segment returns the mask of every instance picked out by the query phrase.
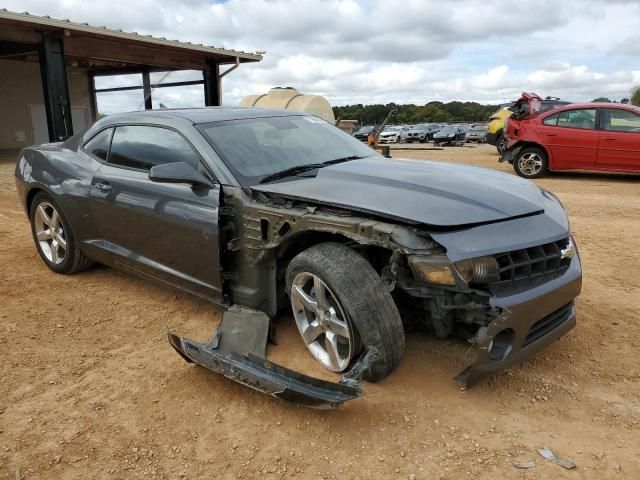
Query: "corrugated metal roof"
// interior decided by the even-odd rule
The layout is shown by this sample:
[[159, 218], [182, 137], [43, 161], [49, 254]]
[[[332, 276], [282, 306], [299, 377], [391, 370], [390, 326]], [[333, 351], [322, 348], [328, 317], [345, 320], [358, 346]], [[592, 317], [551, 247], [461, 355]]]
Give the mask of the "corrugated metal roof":
[[126, 32], [120, 29], [112, 29], [105, 26], [93, 26], [86, 23], [81, 23], [73, 22], [68, 19], [55, 19], [48, 16], [40, 16], [31, 14], [28, 12], [16, 13], [3, 8], [0, 11], [0, 19], [5, 19], [20, 22], [59, 28], [105, 36], [142, 42], [159, 46], [164, 46], [205, 53], [218, 56], [228, 56], [230, 61], [235, 61], [236, 57], [245, 61], [262, 61], [262, 54], [239, 51], [175, 40], [170, 40], [163, 37], [155, 37], [151, 35], [146, 35], [135, 32]]

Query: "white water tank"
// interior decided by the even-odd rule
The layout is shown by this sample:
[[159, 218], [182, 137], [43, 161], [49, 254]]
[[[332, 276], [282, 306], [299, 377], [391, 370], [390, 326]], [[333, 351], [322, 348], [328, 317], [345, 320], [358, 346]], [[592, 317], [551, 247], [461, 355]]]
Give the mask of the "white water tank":
[[267, 94], [259, 95], [249, 95], [240, 101], [239, 106], [247, 107], [270, 108], [284, 109], [303, 112], [318, 116], [330, 123], [335, 124], [335, 119], [331, 105], [324, 97], [315, 95], [303, 95], [297, 89], [290, 87], [277, 87], [271, 89]]

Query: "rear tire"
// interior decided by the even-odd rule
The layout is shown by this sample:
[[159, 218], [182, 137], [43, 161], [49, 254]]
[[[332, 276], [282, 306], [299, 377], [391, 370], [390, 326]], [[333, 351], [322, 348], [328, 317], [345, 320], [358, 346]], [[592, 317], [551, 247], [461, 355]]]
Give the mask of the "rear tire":
[[513, 161], [513, 166], [516, 173], [523, 178], [531, 179], [543, 177], [548, 173], [548, 159], [546, 153], [538, 147], [528, 147], [521, 150], [518, 155]]
[[71, 274], [79, 272], [92, 266], [93, 262], [84, 255], [78, 247], [69, 224], [63, 212], [51, 196], [41, 191], [33, 199], [30, 210], [30, 219], [32, 234], [38, 252], [47, 266], [56, 273], [65, 274]]
[[[293, 305], [292, 284], [305, 275], [311, 275], [319, 278], [326, 286], [348, 318], [346, 320], [357, 332], [357, 336], [365, 348], [354, 352], [349, 364], [355, 368], [358, 359], [367, 359], [362, 365], [361, 378], [374, 382], [388, 376], [398, 365], [403, 355], [405, 339], [404, 330], [400, 315], [391, 295], [376, 272], [366, 259], [347, 246], [337, 243], [323, 243], [314, 246], [298, 254], [289, 264], [286, 274], [286, 286], [290, 296], [295, 317], [301, 313]], [[305, 339], [309, 349], [314, 353]], [[298, 328], [302, 331], [299, 323]]]

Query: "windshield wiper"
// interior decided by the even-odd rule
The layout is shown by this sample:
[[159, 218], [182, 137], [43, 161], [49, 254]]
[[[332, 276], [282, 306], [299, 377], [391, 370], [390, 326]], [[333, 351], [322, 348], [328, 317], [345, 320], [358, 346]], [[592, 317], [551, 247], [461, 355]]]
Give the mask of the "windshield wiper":
[[283, 178], [296, 175], [311, 170], [324, 167], [328, 164], [322, 163], [316, 163], [312, 164], [300, 165], [292, 167], [276, 172], [265, 177], [261, 179], [259, 183], [262, 184], [266, 183]]
[[259, 183], [262, 184], [302, 173], [308, 171], [325, 167], [331, 165], [349, 161], [358, 159], [367, 158], [365, 157], [356, 155], [352, 155], [329, 160], [321, 163], [317, 163], [294, 166], [271, 174], [261, 179]]
[[353, 160], [361, 159], [366, 158], [365, 156], [355, 155], [350, 155], [352, 156], [347, 156], [334, 159], [323, 162], [323, 165], [331, 165], [345, 162]]

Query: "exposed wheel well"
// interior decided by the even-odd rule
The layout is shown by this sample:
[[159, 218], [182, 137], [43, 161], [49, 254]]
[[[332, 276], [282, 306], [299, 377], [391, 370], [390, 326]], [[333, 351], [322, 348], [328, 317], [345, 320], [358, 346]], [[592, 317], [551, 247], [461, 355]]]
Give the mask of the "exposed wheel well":
[[547, 157], [547, 160], [550, 160], [550, 156], [548, 150], [543, 146], [542, 145], [535, 142], [529, 142], [523, 141], [517, 145], [517, 148], [522, 149], [530, 147], [534, 147], [539, 149], [543, 151]]
[[31, 206], [34, 198], [39, 192], [43, 192], [45, 190], [38, 188], [32, 188], [28, 193], [27, 195], [26, 202], [27, 213], [30, 214], [31, 210]]
[[[328, 232], [312, 231], [306, 231], [293, 236], [285, 242], [279, 246], [276, 252], [278, 292], [285, 293], [284, 284], [286, 271], [289, 264], [294, 257], [303, 251], [317, 244], [329, 242], [341, 243], [352, 248], [361, 255], [371, 264], [379, 275], [383, 267], [388, 264], [392, 251], [381, 247], [367, 245], [363, 245], [343, 235]], [[289, 305], [286, 295], [278, 299], [278, 303], [280, 307]]]

